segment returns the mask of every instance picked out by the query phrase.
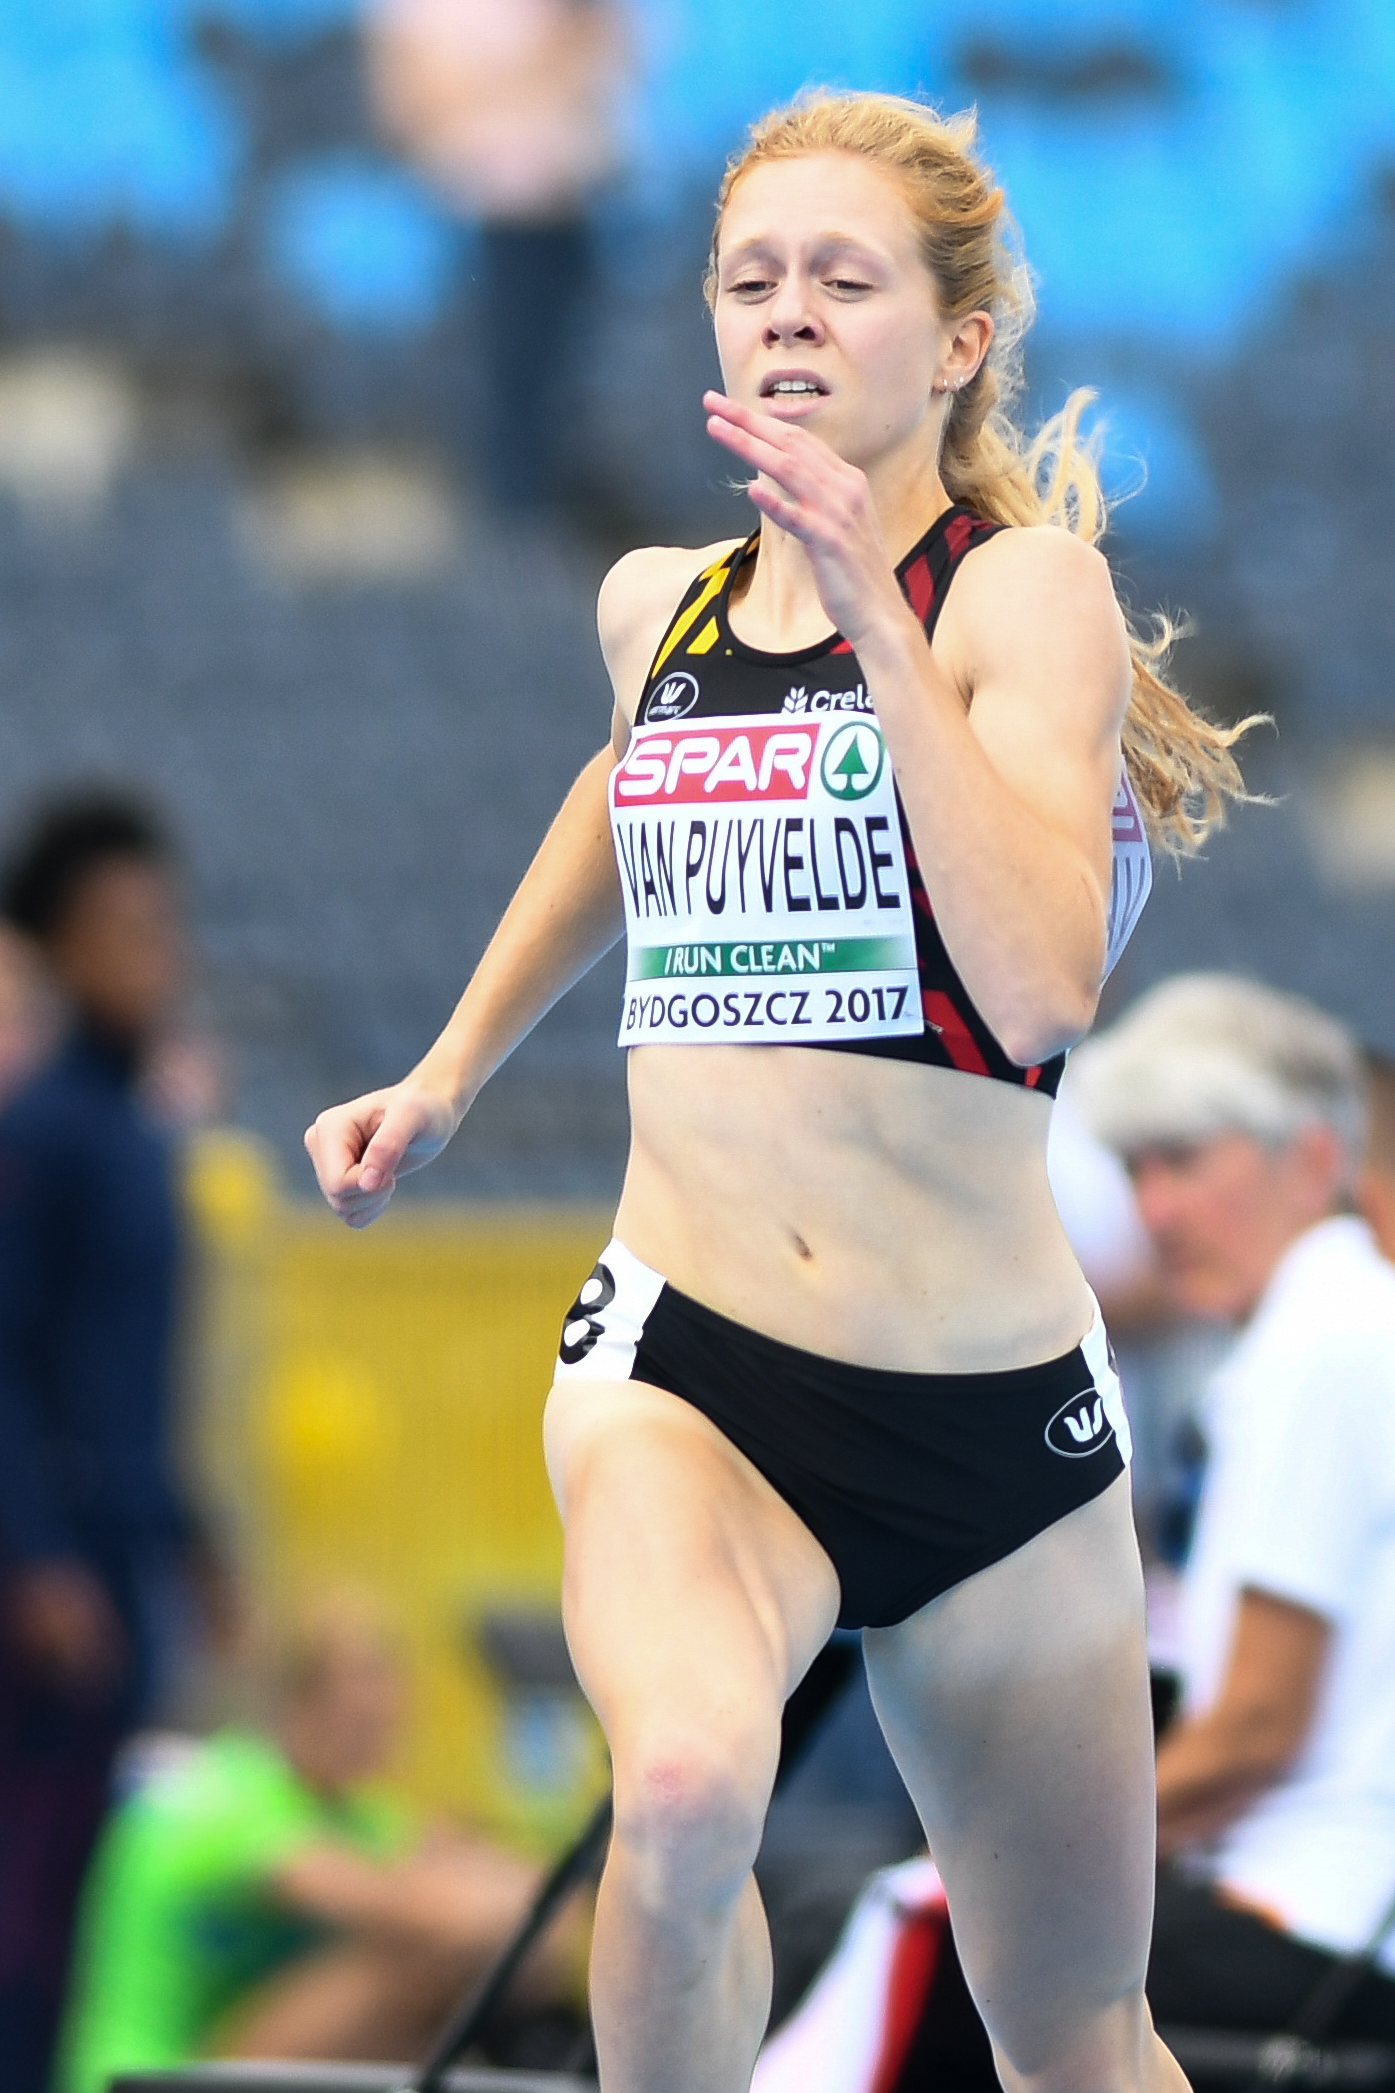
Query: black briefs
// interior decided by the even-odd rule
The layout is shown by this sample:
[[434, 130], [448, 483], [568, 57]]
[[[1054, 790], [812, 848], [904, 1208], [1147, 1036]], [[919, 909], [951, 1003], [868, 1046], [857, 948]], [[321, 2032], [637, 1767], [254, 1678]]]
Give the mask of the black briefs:
[[759, 1470], [823, 1546], [841, 1581], [840, 1627], [893, 1626], [963, 1579], [1012, 1553], [1057, 1520], [1099, 1495], [1126, 1468], [1129, 1435], [1102, 1321], [1097, 1318], [1079, 1345], [1057, 1359], [1024, 1368], [977, 1374], [923, 1374], [887, 1371], [831, 1360], [756, 1332], [690, 1299], [612, 1240], [582, 1290], [563, 1327], [558, 1378], [634, 1379], [664, 1389], [697, 1408]]

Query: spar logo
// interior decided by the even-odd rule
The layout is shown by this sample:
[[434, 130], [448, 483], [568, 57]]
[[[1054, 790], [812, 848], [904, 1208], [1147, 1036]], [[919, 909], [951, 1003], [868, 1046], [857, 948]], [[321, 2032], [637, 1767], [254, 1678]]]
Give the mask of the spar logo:
[[645, 709], [645, 722], [659, 722], [681, 718], [692, 711], [699, 697], [699, 685], [691, 673], [675, 672], [670, 674], [656, 690]]
[[866, 797], [878, 786], [884, 763], [884, 746], [878, 729], [862, 720], [840, 727], [829, 737], [821, 759], [820, 776], [825, 789], [833, 798], [844, 801], [855, 801]]
[[616, 807], [806, 799], [819, 728], [810, 726], [684, 728], [673, 734], [637, 730], [626, 756], [613, 775]]

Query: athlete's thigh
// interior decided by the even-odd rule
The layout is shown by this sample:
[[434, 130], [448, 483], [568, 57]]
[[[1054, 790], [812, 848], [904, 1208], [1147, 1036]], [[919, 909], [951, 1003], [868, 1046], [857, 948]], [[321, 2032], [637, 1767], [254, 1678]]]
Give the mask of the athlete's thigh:
[[581, 1379], [558, 1382], [547, 1405], [543, 1443], [565, 1531], [564, 1616], [577, 1673], [616, 1751], [656, 1725], [691, 1728], [698, 1739], [774, 1752], [780, 1706], [831, 1631], [840, 1602], [836, 1576], [822, 1548], [759, 1472], [692, 1405], [644, 1383]]
[[918, 1807], [947, 1889], [966, 1975], [995, 2040], [1023, 2071], [1075, 2041], [1089, 2021], [1142, 1984], [1151, 1918], [1155, 1801], [1141, 1578], [1126, 1476], [1003, 1561], [968, 1579], [896, 1629], [869, 1631], [865, 1639], [872, 1692], [885, 1732]]

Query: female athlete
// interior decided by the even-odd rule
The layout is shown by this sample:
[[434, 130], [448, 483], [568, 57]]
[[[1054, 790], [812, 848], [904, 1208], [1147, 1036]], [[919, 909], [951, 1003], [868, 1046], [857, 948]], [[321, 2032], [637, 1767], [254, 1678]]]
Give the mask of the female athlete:
[[1158, 648], [1129, 637], [1099, 552], [1100, 498], [1071, 410], [1029, 450], [1006, 415], [1026, 308], [998, 193], [971, 157], [972, 125], [890, 97], [820, 94], [762, 120], [723, 183], [708, 285], [725, 388], [704, 398], [710, 435], [747, 471], [759, 525], [744, 543], [632, 552], [605, 579], [598, 624], [615, 691], [614, 736], [575, 784], [442, 1037], [405, 1081], [324, 1113], [306, 1136], [324, 1193], [358, 1227], [446, 1143], [491, 1071], [624, 928], [632, 1147], [613, 1237], [568, 1317], [545, 1421], [546, 1456], [566, 1530], [565, 1617], [574, 1660], [612, 1750], [617, 1816], [595, 1924], [594, 2013], [604, 2093], [737, 2093], [748, 2084], [769, 2007], [769, 1945], [752, 1871], [775, 1768], [781, 1705], [837, 1622], [862, 1628], [875, 1705], [947, 1886], [963, 1963], [1009, 2089], [1107, 2093], [1185, 2083], [1152, 2032], [1142, 1992], [1152, 1900], [1153, 1786], [1140, 1576], [1126, 1481], [1127, 1433], [1098, 1311], [1057, 1222], [1044, 1162], [1051, 1095], [1148, 887], [1146, 835], [1186, 848], [1240, 786], [1228, 743], [1159, 679]]

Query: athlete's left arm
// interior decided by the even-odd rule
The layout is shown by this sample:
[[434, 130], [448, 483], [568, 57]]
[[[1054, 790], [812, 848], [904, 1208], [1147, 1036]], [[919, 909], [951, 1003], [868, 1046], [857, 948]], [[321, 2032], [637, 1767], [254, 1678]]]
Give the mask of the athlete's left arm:
[[761, 474], [748, 491], [761, 512], [804, 544], [826, 612], [857, 652], [892, 758], [928, 895], [947, 949], [973, 1001], [1013, 1061], [1029, 1066], [1073, 1043], [1092, 1022], [1103, 975], [1111, 861], [1110, 815], [1119, 765], [1119, 733], [1132, 679], [1127, 639], [1106, 563], [1094, 549], [1057, 528], [1015, 528], [1002, 532], [964, 558], [930, 647], [894, 576], [868, 479], [810, 433], [710, 393], [708, 431]]
[[916, 620], [887, 622], [859, 640], [858, 650], [891, 752], [926, 888], [948, 951], [977, 1007], [1014, 1060], [1035, 1063], [1076, 1041], [1093, 1020], [1103, 976], [1112, 861], [1111, 816], [1120, 759], [1120, 731], [1133, 675], [1127, 638], [1106, 562], [1092, 547], [1057, 528], [1013, 528], [1000, 533], [963, 559], [937, 628], [932, 654]]

